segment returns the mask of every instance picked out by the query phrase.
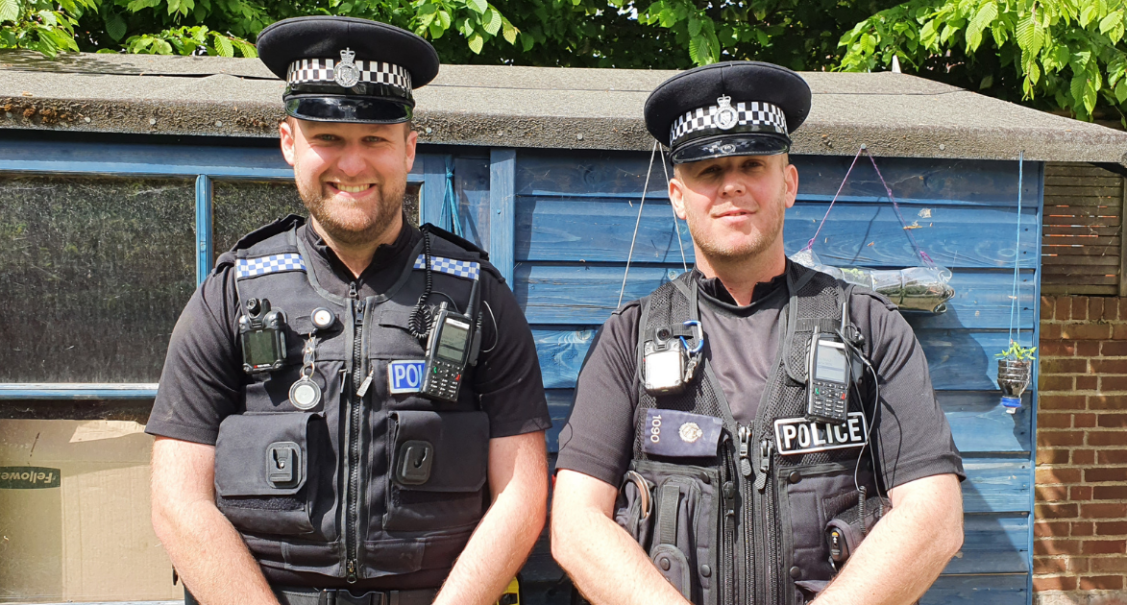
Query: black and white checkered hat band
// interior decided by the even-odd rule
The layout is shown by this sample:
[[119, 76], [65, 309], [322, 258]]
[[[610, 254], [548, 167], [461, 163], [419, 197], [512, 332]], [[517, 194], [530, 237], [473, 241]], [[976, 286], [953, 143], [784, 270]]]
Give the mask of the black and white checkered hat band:
[[[359, 82], [367, 82], [391, 85], [409, 92], [411, 88], [411, 80], [410, 73], [403, 67], [389, 63], [372, 61], [357, 60], [353, 63], [359, 71]], [[292, 63], [289, 68], [287, 80], [290, 85], [295, 84], [315, 82], [335, 82], [334, 66], [340, 61], [325, 59], [303, 59]]]
[[713, 105], [691, 111], [676, 119], [672, 124], [670, 136], [670, 147], [675, 146], [690, 134], [703, 130], [735, 130], [740, 132], [740, 127], [765, 127], [783, 135], [788, 135], [785, 114], [781, 108], [773, 104], [761, 102], [740, 102], [732, 105], [731, 109], [735, 110], [737, 117], [736, 123], [726, 129], [722, 129], [715, 118], [720, 112], [720, 105]]

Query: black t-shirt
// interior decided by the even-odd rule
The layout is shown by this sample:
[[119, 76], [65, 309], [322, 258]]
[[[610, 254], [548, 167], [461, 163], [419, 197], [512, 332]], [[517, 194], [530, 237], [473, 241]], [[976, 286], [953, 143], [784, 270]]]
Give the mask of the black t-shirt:
[[[211, 445], [216, 443], [220, 423], [228, 416], [245, 410], [244, 389], [249, 379], [242, 369], [241, 352], [237, 345], [237, 322], [239, 311], [233, 268], [223, 267], [209, 276], [188, 302], [173, 331], [157, 395], [146, 430], [150, 434]], [[483, 306], [482, 347], [472, 386], [490, 422], [490, 438], [498, 438], [545, 430], [551, 426], [534, 341], [522, 312], [508, 286], [485, 270], [480, 277]], [[338, 296], [347, 297], [352, 283], [361, 298], [384, 293], [401, 276], [422, 233], [416, 228], [406, 225], [394, 243], [380, 246], [366, 270], [356, 278], [308, 224], [296, 230], [313, 257], [304, 259], [309, 270], [313, 271], [321, 287]], [[272, 585], [362, 589], [403, 589], [439, 587], [446, 577], [442, 570], [424, 570], [410, 574], [368, 579], [349, 585], [344, 579], [263, 568]]]
[[[924, 354], [910, 326], [890, 302], [870, 292], [856, 290], [850, 304], [850, 319], [871, 344], [871, 361], [880, 376], [880, 393], [884, 406], [873, 436], [883, 448], [881, 466], [888, 488], [935, 474], [954, 473], [964, 478], [962, 463], [943, 412], [935, 400]], [[634, 419], [639, 383], [636, 370], [636, 348], [640, 301], [632, 301], [614, 313], [598, 333], [579, 376], [572, 413], [559, 438], [559, 453], [556, 468], [576, 471], [618, 486], [633, 456]], [[737, 306], [718, 279], [707, 279], [695, 270], [692, 279], [700, 291], [700, 318], [705, 337], [704, 357], [712, 367], [737, 423], [752, 424], [777, 357], [779, 315], [789, 300], [784, 275], [756, 286], [750, 306]]]

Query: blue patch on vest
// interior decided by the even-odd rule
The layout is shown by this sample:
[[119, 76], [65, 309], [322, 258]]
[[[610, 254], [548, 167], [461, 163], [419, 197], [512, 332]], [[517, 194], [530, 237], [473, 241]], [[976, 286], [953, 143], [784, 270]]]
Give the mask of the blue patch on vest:
[[648, 409], [641, 447], [645, 453], [652, 455], [679, 457], [711, 457], [717, 455], [722, 429], [721, 419], [711, 416], [666, 409]]
[[[435, 256], [430, 256], [431, 270], [443, 273], [472, 280], [477, 279], [480, 273], [480, 264], [476, 262], [458, 260]], [[414, 269], [424, 269], [424, 255], [419, 255], [414, 265]]]
[[294, 253], [284, 253], [261, 257], [237, 260], [237, 278], [240, 279], [287, 271], [306, 271], [306, 267], [300, 254]]
[[397, 360], [389, 363], [388, 370], [389, 392], [394, 394], [401, 393], [415, 393], [421, 390], [425, 365], [425, 360]]

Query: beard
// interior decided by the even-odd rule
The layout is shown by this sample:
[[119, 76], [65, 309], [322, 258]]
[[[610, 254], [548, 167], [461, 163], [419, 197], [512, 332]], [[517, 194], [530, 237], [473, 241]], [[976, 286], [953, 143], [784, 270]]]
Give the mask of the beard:
[[[715, 263], [731, 264], [754, 259], [769, 249], [781, 237], [785, 213], [781, 209], [776, 220], [753, 231], [747, 238], [733, 244], [723, 238], [712, 238], [705, 230], [690, 214], [687, 218], [688, 227], [694, 243], [708, 259]], [[786, 191], [785, 186], [773, 203], [784, 210], [786, 202]]]
[[320, 182], [312, 183], [304, 183], [298, 180], [297, 184], [298, 192], [311, 216], [334, 241], [350, 246], [366, 244], [379, 238], [394, 222], [398, 215], [403, 212], [403, 202], [406, 190], [406, 183], [392, 183], [384, 182], [376, 185], [375, 206], [373, 212], [363, 213], [347, 208], [342, 208], [340, 203], [334, 202], [325, 193], [325, 188]]

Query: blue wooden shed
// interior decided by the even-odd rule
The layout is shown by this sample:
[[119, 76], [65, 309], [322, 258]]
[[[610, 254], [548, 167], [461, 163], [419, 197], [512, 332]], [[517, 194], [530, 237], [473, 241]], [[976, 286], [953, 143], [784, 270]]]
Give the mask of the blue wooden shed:
[[[244, 230], [300, 207], [275, 141], [282, 86], [258, 61], [76, 54], [51, 62], [26, 53], [0, 54], [0, 338], [0, 426], [26, 420], [146, 419], [169, 333], [181, 306], [218, 256]], [[906, 313], [928, 357], [934, 387], [964, 457], [965, 544], [923, 603], [1030, 604], [1036, 391], [1026, 391], [1023, 410], [1011, 416], [999, 404], [994, 357], [1013, 337], [1027, 347], [1037, 342], [1044, 163], [1098, 163], [1124, 170], [1127, 134], [1027, 109], [903, 74], [810, 74], [814, 111], [797, 136], [792, 159], [801, 173], [798, 202], [785, 219], [787, 253], [807, 245], [835, 196], [837, 202], [813, 248], [827, 264], [893, 269], [919, 264], [908, 234], [939, 264], [950, 269], [956, 294], [942, 314]], [[418, 92], [420, 147], [409, 188], [420, 220], [452, 228], [485, 247], [512, 287], [533, 329], [554, 423], [547, 442], [550, 453], [569, 412], [576, 375], [596, 330], [617, 304], [632, 239], [634, 248], [624, 299], [640, 297], [693, 264], [692, 249], [684, 224], [676, 225], [668, 202], [662, 161], [650, 164], [652, 141], [640, 123], [643, 100], [671, 72], [444, 65], [436, 82]], [[567, 603], [560, 573], [542, 544], [525, 568], [529, 603]], [[860, 145], [867, 145], [900, 206], [903, 223], [871, 165], [862, 161], [837, 193]], [[8, 582], [0, 601], [62, 599]], [[7, 449], [0, 442], [0, 467], [19, 466]], [[122, 601], [151, 599], [126, 587], [118, 596]], [[0, 587], [12, 566], [0, 554]]]

